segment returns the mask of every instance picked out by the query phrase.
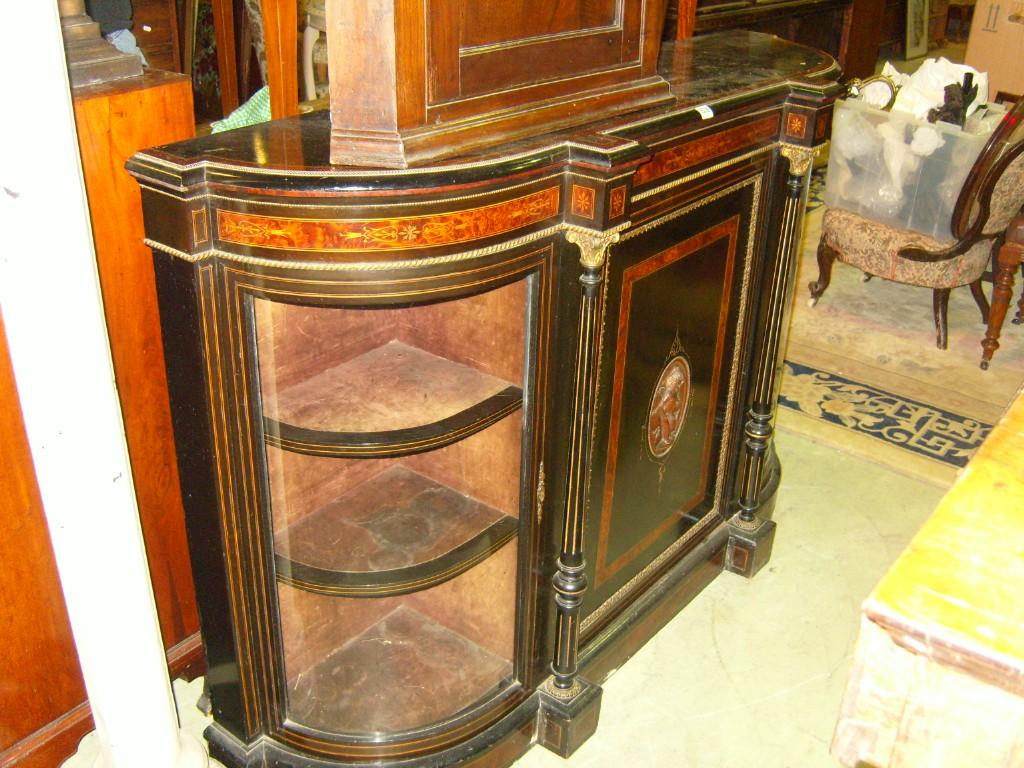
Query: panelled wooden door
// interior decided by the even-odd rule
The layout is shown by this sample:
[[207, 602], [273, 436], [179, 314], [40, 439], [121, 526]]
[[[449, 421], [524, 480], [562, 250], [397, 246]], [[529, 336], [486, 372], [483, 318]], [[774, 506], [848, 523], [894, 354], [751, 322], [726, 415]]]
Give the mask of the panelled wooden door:
[[450, 21], [428, 26], [429, 68], [428, 100], [431, 105], [529, 87], [539, 89], [541, 83], [577, 77], [578, 90], [603, 83], [602, 74], [615, 71], [620, 78], [629, 69], [631, 78], [653, 74], [655, 56], [651, 56], [645, 70], [641, 71], [641, 40], [645, 21], [643, 0], [555, 0], [525, 0], [515, 3], [483, 3], [472, 0], [428, 0], [432, 18]]
[[742, 417], [742, 382], [744, 335], [752, 307], [755, 244], [764, 165], [728, 179], [707, 201], [683, 207], [626, 233], [610, 254], [599, 385], [600, 398], [596, 408], [594, 464], [589, 493], [592, 518], [588, 527], [589, 590], [584, 607], [585, 631], [609, 619], [640, 588], [702, 531], [713, 525], [729, 502], [737, 426]]

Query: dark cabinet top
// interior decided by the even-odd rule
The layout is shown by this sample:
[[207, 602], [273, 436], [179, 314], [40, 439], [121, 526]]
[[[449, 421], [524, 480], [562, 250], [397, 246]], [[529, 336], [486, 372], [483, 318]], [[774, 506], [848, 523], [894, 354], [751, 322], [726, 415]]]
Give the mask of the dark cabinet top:
[[448, 184], [478, 182], [570, 160], [609, 169], [650, 153], [637, 140], [686, 122], [697, 121], [772, 96], [804, 88], [817, 94], [836, 87], [829, 82], [839, 71], [835, 60], [824, 52], [788, 42], [772, 35], [736, 30], [665, 44], [660, 57], [659, 71], [669, 83], [675, 102], [655, 109], [627, 114], [597, 123], [554, 132], [402, 170], [387, 170], [329, 165], [330, 116], [326, 110], [147, 150], [131, 159], [127, 167], [135, 175], [178, 189], [202, 182], [257, 188], [327, 193], [370, 191], [375, 189], [410, 190]]

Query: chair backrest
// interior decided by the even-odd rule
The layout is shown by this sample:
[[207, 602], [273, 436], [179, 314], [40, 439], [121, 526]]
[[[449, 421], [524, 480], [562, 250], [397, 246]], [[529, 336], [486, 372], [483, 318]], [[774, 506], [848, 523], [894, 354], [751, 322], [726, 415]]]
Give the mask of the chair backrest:
[[1024, 97], [1011, 108], [996, 128], [974, 164], [962, 188], [953, 211], [951, 226], [952, 233], [959, 241], [974, 240], [1002, 232], [1024, 203]]

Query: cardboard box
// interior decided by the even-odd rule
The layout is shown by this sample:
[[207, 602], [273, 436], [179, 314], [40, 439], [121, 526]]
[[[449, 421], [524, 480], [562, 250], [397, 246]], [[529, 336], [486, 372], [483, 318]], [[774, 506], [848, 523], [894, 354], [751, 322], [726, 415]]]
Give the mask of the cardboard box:
[[973, 16], [967, 50], [965, 56], [965, 63], [980, 71], [988, 72], [990, 85], [989, 98], [993, 100], [1001, 93], [1014, 97], [1024, 96], [1024, 0], [978, 0]]

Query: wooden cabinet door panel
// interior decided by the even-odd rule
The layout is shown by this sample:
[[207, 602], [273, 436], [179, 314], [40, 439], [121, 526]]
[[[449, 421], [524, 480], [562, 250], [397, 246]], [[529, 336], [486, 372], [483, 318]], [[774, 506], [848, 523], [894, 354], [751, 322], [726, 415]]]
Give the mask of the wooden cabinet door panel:
[[762, 170], [708, 194], [711, 202], [666, 215], [644, 226], [636, 237], [628, 233], [610, 250], [595, 426], [594, 461], [589, 491], [588, 551], [595, 554], [588, 566], [588, 581], [592, 587], [585, 596], [584, 614], [612, 615], [667, 560], [721, 515], [729, 503], [736, 428], [742, 415], [741, 383], [743, 336], [752, 306], [752, 274]]
[[[431, 0], [429, 18], [445, 20], [431, 25], [429, 39], [432, 76], [429, 98], [432, 104], [506, 90], [533, 83], [538, 83], [636, 64], [638, 60], [643, 0], [563, 0], [553, 3], [535, 0], [512, 4], [479, 3], [474, 0]], [[523, 67], [524, 60], [531, 62], [529, 67]]]

